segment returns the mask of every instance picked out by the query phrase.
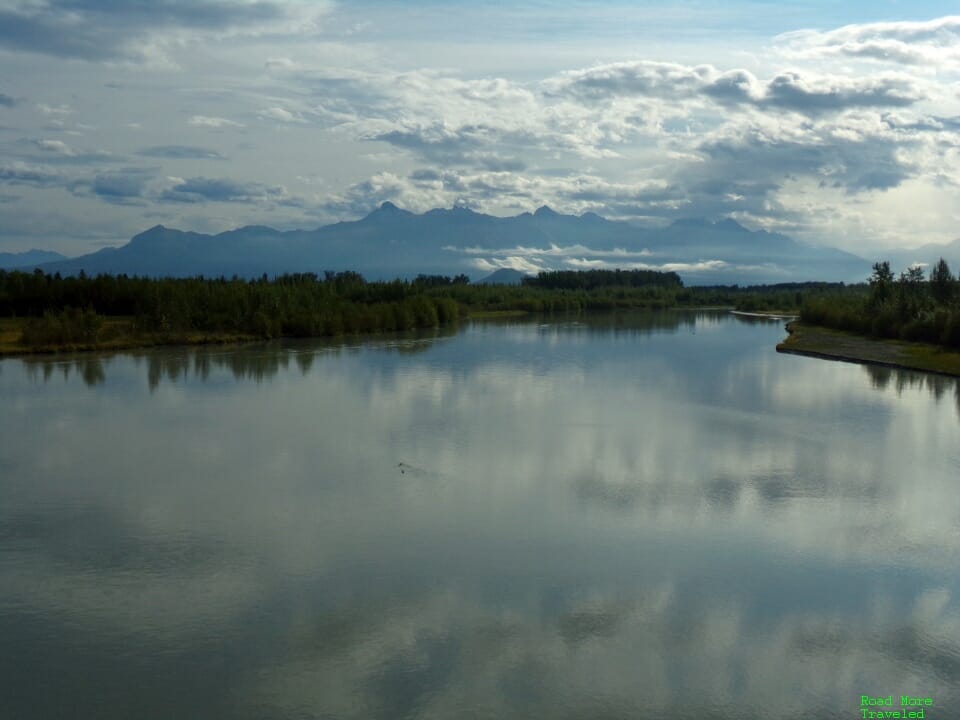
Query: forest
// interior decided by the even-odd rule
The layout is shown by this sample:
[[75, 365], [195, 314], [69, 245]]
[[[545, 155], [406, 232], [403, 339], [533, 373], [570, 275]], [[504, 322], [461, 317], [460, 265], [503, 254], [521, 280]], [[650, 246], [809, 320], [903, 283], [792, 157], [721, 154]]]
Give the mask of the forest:
[[36, 350], [164, 343], [330, 336], [448, 326], [470, 316], [503, 313], [570, 313], [682, 307], [731, 307], [746, 311], [796, 312], [804, 322], [876, 337], [930, 342], [948, 348], [960, 348], [960, 288], [947, 263], [941, 259], [926, 278], [921, 267], [913, 267], [895, 277], [888, 262], [877, 262], [868, 283], [855, 284], [807, 282], [760, 286], [685, 286], [676, 273], [644, 270], [545, 271], [516, 285], [472, 284], [467, 276], [420, 275], [414, 279], [369, 282], [356, 272], [288, 274], [272, 278], [157, 278], [104, 275], [63, 277], [42, 272], [0, 271], [0, 317], [7, 331], [7, 347]]
[[737, 286], [685, 287], [677, 274], [643, 270], [627, 271], [544, 272], [516, 286], [472, 284], [466, 276], [421, 275], [412, 280], [369, 282], [356, 272], [288, 274], [272, 278], [156, 278], [103, 275], [63, 277], [37, 272], [0, 271], [0, 316], [20, 330], [17, 347], [33, 349], [96, 347], [111, 343], [196, 342], [235, 338], [319, 337], [446, 326], [472, 315], [509, 312], [560, 313], [645, 308], [723, 306], [751, 310], [797, 310], [810, 294], [843, 289], [839, 284], [805, 283], [741, 288]]
[[828, 288], [804, 301], [800, 313], [802, 322], [853, 332], [874, 337], [931, 343], [950, 349], [960, 348], [960, 282], [952, 273], [947, 262], [942, 257], [931, 269], [929, 278], [925, 278], [923, 267], [910, 267], [896, 278], [887, 261], [875, 263], [868, 284], [838, 288]]

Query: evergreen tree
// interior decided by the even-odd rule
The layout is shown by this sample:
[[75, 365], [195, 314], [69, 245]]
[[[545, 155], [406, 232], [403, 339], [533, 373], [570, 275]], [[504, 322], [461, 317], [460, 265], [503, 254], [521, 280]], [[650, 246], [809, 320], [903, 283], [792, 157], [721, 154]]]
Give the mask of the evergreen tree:
[[878, 309], [890, 299], [892, 292], [894, 281], [894, 276], [891, 270], [889, 261], [875, 262], [873, 268], [873, 273], [869, 281], [871, 288], [870, 306], [874, 309]]
[[938, 262], [934, 265], [930, 275], [930, 291], [933, 298], [936, 303], [942, 305], [947, 305], [952, 299], [955, 292], [955, 280], [946, 261], [941, 257]]

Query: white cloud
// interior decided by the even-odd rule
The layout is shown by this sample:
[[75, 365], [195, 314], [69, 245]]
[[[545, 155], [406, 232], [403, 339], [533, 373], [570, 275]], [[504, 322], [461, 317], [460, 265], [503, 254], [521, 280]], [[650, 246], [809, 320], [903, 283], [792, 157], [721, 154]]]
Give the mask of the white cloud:
[[67, 156], [71, 156], [75, 155], [74, 150], [68, 145], [62, 141], [56, 140], [42, 139], [44, 140], [37, 140], [36, 145], [42, 150]]
[[479, 270], [486, 272], [492, 272], [501, 269], [508, 269], [515, 270], [529, 274], [536, 274], [547, 269], [547, 266], [532, 261], [528, 258], [520, 256], [505, 256], [507, 257], [477, 258], [470, 261], [470, 265]]
[[949, 16], [927, 21], [898, 21], [849, 25], [825, 32], [806, 30], [785, 33], [774, 39], [786, 56], [796, 59], [843, 57], [853, 59], [925, 67], [935, 71], [956, 71], [960, 66], [960, 16]]
[[879, 106], [896, 107], [914, 104], [924, 96], [915, 79], [905, 74], [887, 74], [863, 78], [802, 72], [794, 70], [780, 72], [764, 83], [747, 70], [735, 69], [723, 72], [710, 65], [688, 66], [673, 63], [635, 61], [602, 65], [582, 70], [570, 71], [544, 81], [543, 86], [548, 95], [571, 97], [583, 102], [609, 101], [618, 98], [658, 99], [674, 102], [696, 101], [726, 105], [751, 105], [760, 108], [780, 109], [812, 114], [842, 111], [849, 108]]
[[303, 118], [298, 115], [280, 107], [272, 107], [259, 112], [260, 116], [264, 118], [284, 123], [301, 123], [305, 122]]
[[708, 271], [716, 271], [730, 267], [729, 263], [721, 260], [706, 260], [690, 263], [680, 263], [676, 262], [659, 264], [643, 263], [636, 262], [628, 263], [598, 259], [572, 258], [565, 261], [565, 264], [574, 269], [580, 270], [599, 269], [650, 270], [673, 272], [694, 273]]
[[45, 103], [38, 103], [36, 107], [42, 114], [50, 116], [64, 116], [74, 114], [75, 112], [70, 106], [65, 104], [57, 106], [52, 106]]
[[[0, 136], [8, 182], [32, 183], [21, 204], [41, 203], [42, 188], [89, 187], [94, 175], [132, 182], [129, 157], [151, 157], [153, 177], [173, 173], [201, 179], [212, 173], [188, 163], [219, 159], [215, 178], [229, 178], [240, 189], [292, 187], [306, 176], [326, 194], [263, 218], [285, 224], [356, 218], [388, 198], [416, 212], [461, 203], [494, 214], [514, 214], [546, 203], [566, 213], [592, 212], [660, 225], [682, 216], [741, 217], [756, 225], [829, 241], [835, 228], [845, 227], [841, 241], [851, 248], [903, 234], [902, 187], [922, 206], [956, 207], [960, 198], [959, 17], [918, 22], [869, 23], [736, 41], [736, 52], [719, 52], [715, 39], [680, 49], [673, 36], [626, 51], [592, 45], [572, 54], [544, 40], [534, 48], [507, 47], [503, 36], [478, 38], [477, 47], [454, 47], [436, 29], [451, 20], [424, 14], [418, 33], [399, 42], [397, 24], [410, 21], [391, 3], [359, 11], [343, 5], [260, 2], [128, 5], [111, 14], [90, 0], [38, 0], [5, 9], [39, 34], [33, 48], [0, 32], [9, 71], [0, 98], [18, 98], [0, 107], [6, 128], [20, 128], [20, 137]], [[115, 217], [122, 223], [184, 222], [148, 184], [136, 200], [151, 209]], [[923, 243], [957, 237], [951, 211], [938, 211], [915, 219]], [[69, 6], [76, 10], [74, 35], [55, 32], [67, 19], [44, 12]], [[196, 202], [195, 223], [222, 222], [203, 202]], [[140, 65], [148, 56], [171, 61], [166, 69]], [[519, 14], [533, 26], [544, 10], [528, 8]], [[50, 167], [90, 166], [67, 177]], [[498, 42], [504, 56], [478, 59]], [[245, 196], [222, 185], [220, 198]], [[522, 66], [509, 60], [522, 55], [538, 62]], [[610, 23], [617, 13], [608, 7], [601, 14]], [[34, 167], [11, 169], [15, 159]], [[84, 144], [66, 135], [83, 132]]]
[[449, 170], [441, 172], [425, 170], [403, 176], [392, 173], [381, 173], [352, 186], [344, 193], [334, 195], [324, 204], [335, 216], [348, 212], [355, 216], [365, 214], [384, 201], [389, 200], [412, 211], [421, 212], [437, 207], [448, 207], [465, 202], [479, 211], [495, 213], [523, 212], [545, 204], [565, 213], [576, 214], [601, 210], [610, 216], [629, 217], [658, 208], [680, 208], [686, 203], [678, 188], [664, 180], [644, 180], [621, 183], [615, 183], [594, 175], [575, 175], [547, 176], [519, 171], [482, 171], [478, 172]]
[[620, 248], [609, 250], [596, 250], [578, 244], [571, 246], [562, 247], [552, 243], [549, 247], [544, 248], [517, 246], [513, 248], [495, 249], [475, 247], [468, 247], [460, 248], [452, 246], [445, 246], [444, 250], [471, 255], [510, 256], [527, 257], [548, 257], [552, 258], [575, 257], [605, 257], [624, 258], [647, 257], [653, 255], [649, 250], [631, 251]]
[[201, 127], [217, 128], [234, 127], [241, 128], [245, 126], [242, 123], [221, 117], [214, 117], [199, 115], [194, 115], [189, 119], [188, 124], [192, 126]]

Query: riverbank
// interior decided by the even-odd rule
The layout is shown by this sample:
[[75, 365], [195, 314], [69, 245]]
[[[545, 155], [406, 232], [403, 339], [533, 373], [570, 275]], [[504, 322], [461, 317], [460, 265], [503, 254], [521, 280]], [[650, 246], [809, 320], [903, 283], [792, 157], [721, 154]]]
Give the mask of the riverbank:
[[[103, 317], [94, 342], [79, 341], [66, 343], [29, 344], [23, 342], [23, 330], [28, 320], [23, 318], [0, 318], [0, 358], [17, 356], [102, 351], [119, 351], [168, 346], [238, 345], [282, 339], [286, 336], [266, 337], [242, 333], [190, 331], [154, 333], [137, 330], [133, 317]], [[517, 309], [504, 310], [472, 310], [461, 317], [460, 322], [477, 321], [507, 321], [535, 317], [558, 317], [558, 313], [546, 313]], [[586, 312], [590, 316], [616, 316], [633, 312], [662, 312], [669, 309], [652, 310], [637, 308]], [[732, 311], [731, 306], [704, 306], [700, 307], [677, 307], [672, 310], [696, 312], [701, 311]], [[334, 336], [326, 335], [316, 337], [349, 337], [377, 335], [386, 331], [346, 332]], [[575, 311], [575, 315], [580, 317], [584, 311]]]
[[67, 353], [93, 351], [120, 351], [162, 346], [187, 346], [244, 344], [263, 340], [253, 335], [221, 332], [191, 332], [147, 333], [134, 331], [131, 318], [116, 318], [105, 318], [96, 341], [49, 344], [24, 344], [22, 340], [24, 319], [16, 318], [0, 318], [0, 358], [26, 355]]
[[777, 311], [772, 310], [762, 311], [753, 311], [749, 312], [733, 309], [731, 313], [738, 316], [775, 320], [786, 320], [791, 321], [797, 319], [799, 316], [797, 312]]
[[870, 338], [847, 332], [805, 324], [795, 321], [786, 324], [788, 337], [776, 346], [777, 352], [841, 361], [921, 371], [960, 377], [960, 352], [946, 351], [932, 344]]
[[[102, 351], [118, 351], [170, 346], [239, 345], [266, 341], [272, 339], [251, 334], [222, 332], [175, 332], [155, 333], [136, 331], [132, 317], [105, 317], [97, 334], [97, 341], [87, 342], [28, 344], [23, 343], [23, 330], [27, 320], [22, 318], [0, 318], [0, 358], [33, 355]], [[509, 310], [487, 311], [482, 310], [468, 313], [464, 320], [492, 320], [521, 318], [533, 314], [525, 310]], [[359, 334], [364, 335], [377, 335], [375, 331]], [[343, 333], [345, 337], [358, 333]]]

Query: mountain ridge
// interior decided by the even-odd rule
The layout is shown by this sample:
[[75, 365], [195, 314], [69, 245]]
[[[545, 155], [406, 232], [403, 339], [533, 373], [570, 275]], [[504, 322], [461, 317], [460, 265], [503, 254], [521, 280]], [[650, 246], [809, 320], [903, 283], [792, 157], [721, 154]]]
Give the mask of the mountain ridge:
[[591, 213], [567, 216], [543, 204], [535, 212], [506, 217], [489, 216], [461, 205], [413, 213], [387, 200], [358, 220], [340, 222], [311, 229], [282, 231], [258, 224], [212, 234], [179, 230], [158, 224], [134, 236], [126, 244], [74, 258], [38, 264], [44, 271], [71, 274], [125, 273], [154, 276], [233, 275], [252, 277], [290, 272], [357, 271], [372, 279], [411, 278], [421, 273], [454, 275], [466, 272], [475, 281], [503, 268], [529, 273], [542, 269], [589, 269], [598, 266], [674, 270], [689, 284], [735, 284], [824, 280], [863, 281], [869, 274], [869, 261], [838, 249], [806, 245], [779, 233], [748, 229], [733, 219], [683, 218], [661, 229], [644, 228]]
[[33, 248], [27, 251], [14, 253], [6, 252], [0, 252], [0, 269], [6, 269], [31, 268], [43, 263], [69, 259], [65, 255], [52, 251]]

